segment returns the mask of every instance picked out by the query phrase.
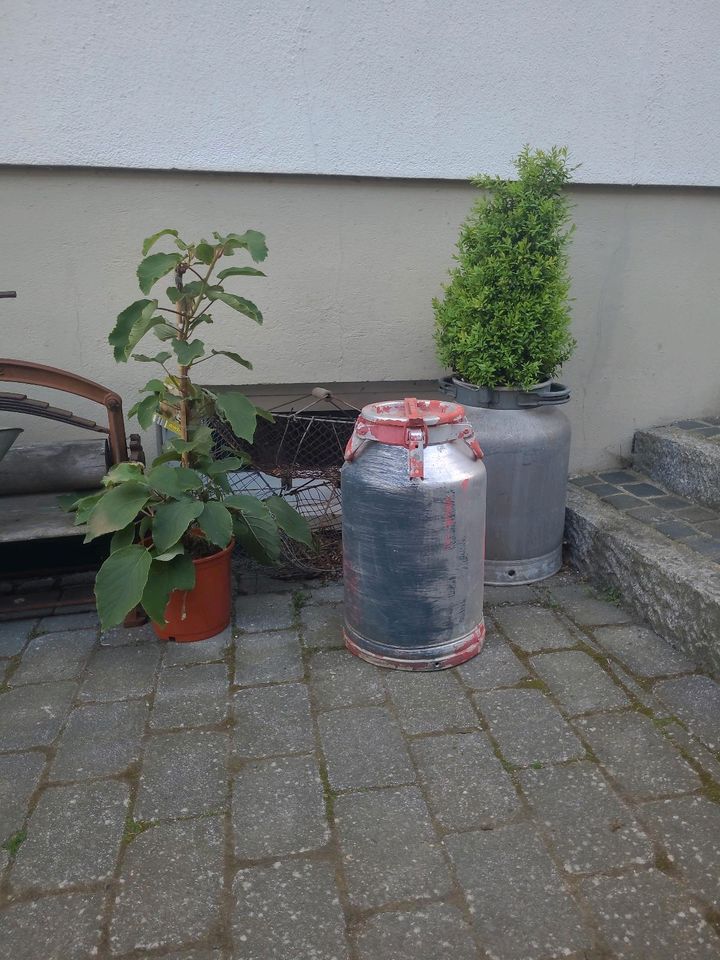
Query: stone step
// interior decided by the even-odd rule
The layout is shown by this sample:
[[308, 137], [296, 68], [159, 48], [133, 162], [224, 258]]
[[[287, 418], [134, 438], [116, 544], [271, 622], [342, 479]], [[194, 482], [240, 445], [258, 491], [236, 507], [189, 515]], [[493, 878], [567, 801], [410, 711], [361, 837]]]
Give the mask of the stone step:
[[633, 460], [635, 468], [646, 474], [672, 492], [715, 510], [720, 510], [720, 418], [681, 420], [668, 426], [638, 431], [635, 435], [633, 447]]
[[653, 480], [637, 471], [615, 470], [596, 475], [573, 478], [569, 486], [565, 530], [569, 562], [596, 584], [619, 592], [626, 603], [661, 635], [713, 673], [720, 674], [720, 515], [669, 492]]

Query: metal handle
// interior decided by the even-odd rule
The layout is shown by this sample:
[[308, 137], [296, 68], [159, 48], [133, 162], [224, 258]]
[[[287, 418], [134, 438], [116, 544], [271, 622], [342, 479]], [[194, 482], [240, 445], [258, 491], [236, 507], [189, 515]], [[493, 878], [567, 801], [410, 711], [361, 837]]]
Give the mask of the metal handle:
[[439, 378], [437, 382], [440, 391], [446, 395], [453, 398], [457, 398], [457, 386], [453, 383], [453, 379], [450, 375], [446, 377]]
[[552, 381], [548, 388], [548, 393], [540, 392], [538, 395], [540, 405], [550, 405], [563, 403], [569, 401], [571, 392], [570, 388], [563, 384], [558, 382]]

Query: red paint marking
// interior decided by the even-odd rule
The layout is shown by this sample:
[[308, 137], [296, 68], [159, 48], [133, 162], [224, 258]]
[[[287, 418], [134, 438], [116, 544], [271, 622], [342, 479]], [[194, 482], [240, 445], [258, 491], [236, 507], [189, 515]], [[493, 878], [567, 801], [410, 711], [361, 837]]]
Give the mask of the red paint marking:
[[467, 490], [467, 489], [469, 485], [469, 478], [466, 478], [462, 481], [461, 486], [463, 490]]
[[349, 637], [348, 633], [344, 630], [345, 647], [354, 655], [377, 666], [410, 671], [426, 671], [450, 668], [465, 662], [475, 656], [481, 651], [485, 637], [485, 627], [484, 622], [477, 625], [472, 632], [457, 649], [451, 653], [432, 658], [417, 660], [410, 659], [411, 650], [408, 651], [409, 659], [404, 659], [372, 653], [362, 648]]

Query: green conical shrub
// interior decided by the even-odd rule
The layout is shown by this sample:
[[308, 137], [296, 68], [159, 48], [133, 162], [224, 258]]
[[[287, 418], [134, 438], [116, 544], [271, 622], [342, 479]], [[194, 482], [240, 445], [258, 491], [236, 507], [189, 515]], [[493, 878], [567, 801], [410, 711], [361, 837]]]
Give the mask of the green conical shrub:
[[574, 227], [570, 225], [570, 205], [564, 188], [572, 178], [566, 148], [531, 151], [526, 146], [515, 162], [518, 173], [517, 181], [488, 176], [474, 177], [472, 182], [484, 191], [461, 229], [454, 269], [442, 300], [435, 299], [436, 339], [440, 361], [467, 382], [486, 387], [510, 386], [526, 388], [553, 377], [576, 345], [570, 333], [568, 257], [567, 248]]

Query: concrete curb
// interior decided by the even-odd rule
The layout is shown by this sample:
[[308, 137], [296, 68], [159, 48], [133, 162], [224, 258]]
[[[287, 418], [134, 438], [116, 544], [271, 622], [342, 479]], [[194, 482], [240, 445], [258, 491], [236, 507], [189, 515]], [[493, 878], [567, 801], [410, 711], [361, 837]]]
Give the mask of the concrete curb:
[[568, 490], [565, 534], [571, 563], [592, 581], [619, 589], [630, 607], [650, 623], [659, 634], [682, 650], [711, 672], [720, 675], [720, 566], [607, 505], [582, 489], [571, 485]]
[[716, 510], [720, 509], [720, 445], [703, 437], [675, 427], [661, 427], [636, 432], [633, 449], [633, 464], [635, 469], [646, 474], [676, 494], [687, 497], [700, 504]]

